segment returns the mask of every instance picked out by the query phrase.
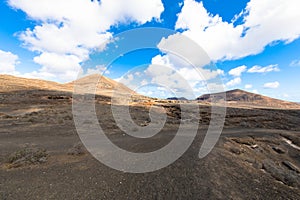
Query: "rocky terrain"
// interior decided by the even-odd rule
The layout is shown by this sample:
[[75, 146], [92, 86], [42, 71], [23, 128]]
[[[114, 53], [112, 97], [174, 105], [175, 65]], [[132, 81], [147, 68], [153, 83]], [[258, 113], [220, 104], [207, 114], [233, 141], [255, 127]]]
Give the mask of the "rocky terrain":
[[[245, 96], [243, 91], [231, 92], [232, 96], [228, 95], [228, 101], [241, 102], [242, 106], [231, 104], [227, 109], [225, 126], [220, 139], [211, 153], [203, 159], [199, 159], [198, 154], [209, 124], [212, 110], [207, 103], [208, 97], [202, 97], [199, 101], [183, 102], [187, 104], [197, 104], [200, 109], [200, 117], [198, 134], [192, 145], [182, 157], [168, 167], [154, 172], [142, 174], [133, 174], [116, 171], [104, 165], [95, 159], [83, 146], [76, 131], [72, 111], [72, 90], [74, 83], [62, 84], [38, 80], [30, 80], [0, 75], [0, 199], [300, 199], [300, 109], [295, 108], [293, 103], [285, 103], [258, 96]], [[160, 133], [148, 139], [137, 139], [125, 134], [117, 125], [111, 112], [111, 95], [116, 83], [108, 79], [101, 79], [95, 99], [96, 110], [99, 123], [111, 141], [124, 149], [134, 152], [150, 152], [161, 148], [170, 142], [174, 137], [181, 122], [181, 114], [180, 101], [150, 99], [134, 94], [134, 98], [130, 107], [130, 114], [135, 123], [142, 127], [150, 123], [149, 110], [151, 106], [164, 108], [167, 114], [167, 123]], [[83, 85], [88, 83], [93, 77], [81, 80]], [[267, 107], [261, 98], [268, 100]], [[123, 91], [132, 92], [124, 86]], [[255, 101], [262, 102], [256, 106]], [[250, 108], [248, 101], [252, 102]]]

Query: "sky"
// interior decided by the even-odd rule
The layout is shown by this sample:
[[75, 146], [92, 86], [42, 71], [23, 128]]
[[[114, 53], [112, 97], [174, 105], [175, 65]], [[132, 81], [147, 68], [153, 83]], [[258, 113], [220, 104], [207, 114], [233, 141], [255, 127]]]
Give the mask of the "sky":
[[[103, 0], [99, 1], [83, 0], [64, 1], [58, 0], [5, 0], [0, 2], [0, 74], [7, 74], [24, 77], [50, 80], [64, 83], [76, 79], [82, 71], [86, 74], [101, 73], [108, 77], [121, 82], [143, 94], [156, 97], [184, 96], [188, 98], [196, 97], [204, 93], [220, 90], [241, 89], [285, 100], [300, 102], [300, 52], [300, 15], [298, 11], [300, 0], [139, 0]], [[208, 57], [209, 63], [200, 63]], [[176, 55], [171, 50], [177, 51]]]

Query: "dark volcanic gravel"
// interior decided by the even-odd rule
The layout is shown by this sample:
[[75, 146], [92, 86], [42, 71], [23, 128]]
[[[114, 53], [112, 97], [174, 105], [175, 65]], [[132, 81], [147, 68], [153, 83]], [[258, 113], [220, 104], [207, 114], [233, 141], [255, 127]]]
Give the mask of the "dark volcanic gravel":
[[[95, 159], [80, 145], [80, 141], [75, 129], [71, 108], [71, 99], [70, 94], [60, 94], [45, 92], [40, 92], [36, 94], [24, 95], [18, 99], [18, 94], [6, 95], [0, 106], [0, 199], [273, 199], [300, 199], [300, 175], [298, 170], [300, 165], [300, 152], [297, 145], [300, 134], [299, 120], [300, 111], [256, 109], [252, 110], [229, 108], [225, 128], [218, 143], [211, 153], [203, 159], [198, 158], [199, 150], [206, 132], [206, 126], [209, 121], [209, 107], [200, 106], [202, 119], [198, 134], [192, 145], [184, 155], [170, 166], [154, 172], [142, 174], [132, 174], [116, 171], [102, 164]], [[176, 133], [179, 120], [178, 107], [174, 105], [165, 105], [168, 115], [168, 124], [161, 133], [148, 140], [136, 140], [123, 134], [112, 121], [109, 104], [99, 104], [99, 120], [101, 125], [105, 127], [110, 140], [123, 148], [135, 152], [146, 152], [158, 149], [170, 142]], [[46, 150], [47, 158], [45, 162], [27, 163], [16, 166], [9, 164], [9, 156], [27, 147]], [[137, 124], [147, 124], [149, 117], [147, 108], [133, 106], [131, 110]], [[97, 97], [99, 102], [107, 102], [101, 97]], [[101, 117], [104, 111], [105, 117]]]

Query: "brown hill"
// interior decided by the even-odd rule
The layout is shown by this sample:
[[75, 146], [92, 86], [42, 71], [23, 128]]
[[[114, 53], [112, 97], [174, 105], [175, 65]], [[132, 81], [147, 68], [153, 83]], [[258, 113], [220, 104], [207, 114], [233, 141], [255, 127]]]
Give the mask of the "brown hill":
[[[226, 92], [226, 102], [228, 106], [235, 107], [247, 107], [254, 108], [252, 107], [265, 108], [270, 108], [291, 109], [300, 109], [300, 105], [297, 103], [290, 102], [272, 98], [258, 94], [252, 93], [238, 89], [234, 89], [236, 90], [231, 90]], [[223, 101], [223, 93], [216, 93], [212, 94], [205, 94], [197, 98], [198, 101], [208, 103], [206, 102], [211, 102], [212, 98], [212, 96], [218, 101]]]
[[0, 92], [11, 92], [29, 90], [44, 90], [65, 91], [72, 91], [72, 87], [70, 85], [60, 84], [55, 82], [42, 80], [36, 79], [32, 79], [17, 77], [9, 75], [1, 75], [0, 73]]
[[76, 92], [79, 92], [79, 90], [83, 90], [83, 92], [87, 92], [94, 93], [95, 89], [95, 85], [97, 82], [97, 85], [96, 94], [101, 95], [108, 96], [112, 96], [116, 90], [120, 93], [129, 94], [136, 94], [136, 93], [124, 85], [117, 82], [104, 76], [98, 75], [99, 74], [96, 74], [92, 75], [86, 76], [75, 81], [65, 84], [66, 86], [74, 88], [74, 84], [76, 87]]
[[0, 92], [5, 93], [20, 91], [33, 90], [43, 90], [56, 91], [73, 92], [75, 83], [80, 86], [80, 88], [86, 89], [87, 92], [91, 86], [94, 86], [94, 83], [98, 82], [97, 87], [96, 94], [101, 95], [108, 96], [112, 95], [115, 88], [118, 88], [118, 91], [121, 91], [125, 93], [135, 93], [127, 87], [113, 80], [103, 76], [97, 75], [90, 75], [69, 83], [63, 84], [58, 83], [50, 81], [36, 79], [32, 79], [17, 77], [9, 75], [0, 75]]

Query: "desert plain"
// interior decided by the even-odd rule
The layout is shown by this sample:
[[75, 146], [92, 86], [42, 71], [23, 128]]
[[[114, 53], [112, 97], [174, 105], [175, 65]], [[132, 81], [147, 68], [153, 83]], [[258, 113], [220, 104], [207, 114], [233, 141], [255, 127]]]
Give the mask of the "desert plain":
[[[227, 100], [226, 117], [222, 134], [213, 150], [203, 159], [198, 158], [198, 154], [210, 122], [211, 107], [209, 101], [209, 95], [205, 95], [194, 101], [187, 101], [165, 100], [149, 98], [135, 94], [135, 103], [130, 106], [130, 113], [135, 123], [142, 127], [150, 123], [149, 110], [152, 105], [163, 108], [167, 114], [167, 121], [163, 129], [156, 135], [147, 139], [137, 139], [126, 134], [118, 127], [111, 112], [111, 92], [117, 84], [113, 81], [105, 78], [100, 80], [98, 89], [95, 96], [95, 105], [99, 122], [107, 137], [115, 144], [122, 148], [132, 152], [151, 152], [161, 148], [170, 142], [174, 137], [179, 127], [181, 117], [180, 112], [180, 104], [196, 104], [199, 108], [199, 128], [194, 142], [184, 154], [172, 164], [160, 170], [148, 173], [136, 174], [121, 172], [110, 168], [100, 162], [89, 153], [82, 143], [77, 133], [72, 112], [73, 88], [74, 83], [62, 84], [47, 81], [19, 78], [11, 76], [0, 75], [0, 199], [273, 199], [300, 199], [300, 104], [286, 102], [239, 90], [230, 91], [226, 92]], [[87, 81], [96, 77], [90, 77], [82, 82]]]

